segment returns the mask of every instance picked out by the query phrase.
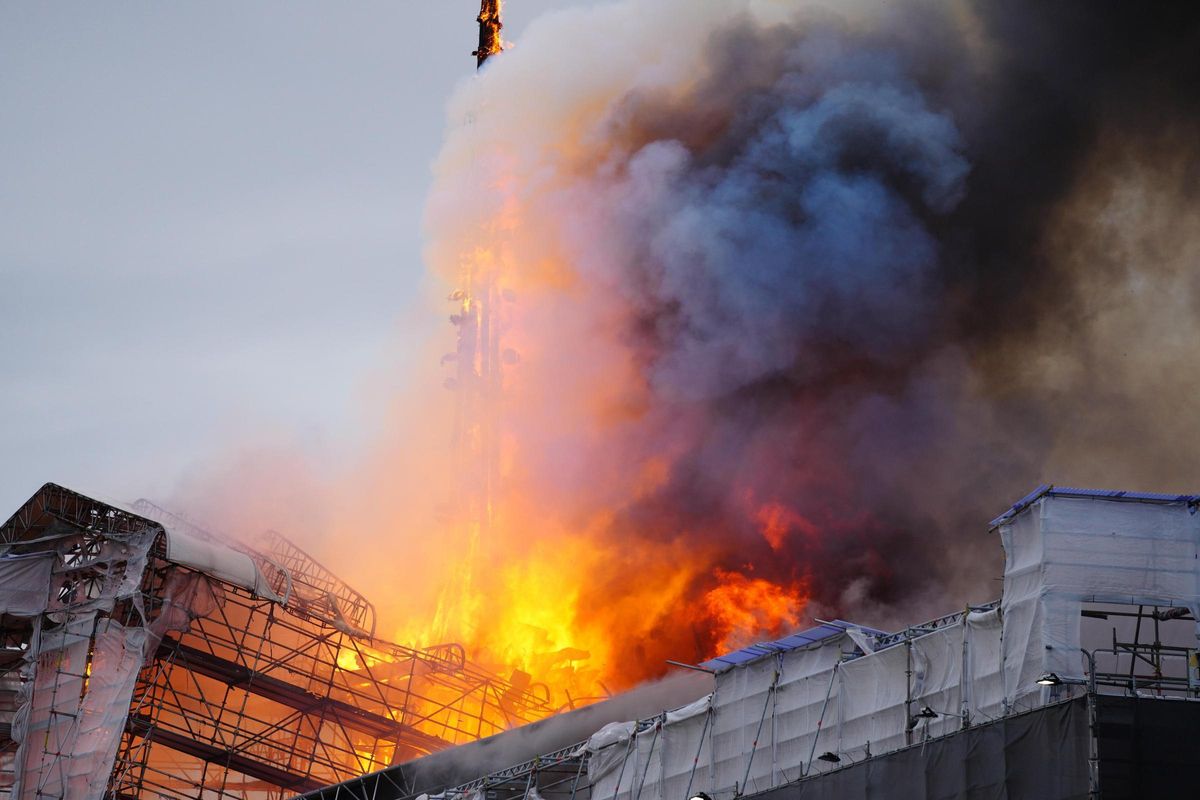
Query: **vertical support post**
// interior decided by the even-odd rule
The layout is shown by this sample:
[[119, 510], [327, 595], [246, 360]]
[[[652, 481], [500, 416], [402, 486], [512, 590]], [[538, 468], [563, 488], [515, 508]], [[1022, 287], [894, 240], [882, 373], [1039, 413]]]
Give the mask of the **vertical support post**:
[[913, 720], [912, 707], [912, 642], [906, 631], [905, 645], [906, 653], [906, 688], [905, 711], [905, 718], [908, 722], [905, 727], [905, 733], [906, 745], [911, 745], [913, 742], [913, 727], [910, 722]]
[[704, 738], [708, 731], [713, 711], [711, 704], [705, 715], [705, 722], [701, 732], [700, 739], [697, 751], [689, 777], [685, 800], [692, 797], [692, 789], [694, 776], [698, 765], [698, 761], [703, 748]]
[[970, 699], [973, 683], [973, 677], [970, 673], [970, 657], [969, 634], [970, 630], [969, 619], [971, 611], [969, 605], [964, 613], [962, 626], [963, 630], [962, 662], [960, 678], [960, 730], [970, 726]]
[[573, 780], [571, 792], [569, 800], [576, 800], [577, 793], [580, 779], [582, 775], [584, 766], [586, 761], [586, 756], [580, 756], [578, 760], [579, 761], [576, 773]]
[[767, 695], [764, 706], [752, 745], [740, 791], [735, 793], [735, 797], [745, 793], [752, 765], [763, 727], [767, 711], [771, 704], [779, 677], [779, 672], [777, 668], [773, 673], [772, 681], [768, 688]]
[[630, 751], [636, 747], [636, 737], [637, 733], [636, 728], [631, 733], [617, 778], [612, 797], [612, 800], [616, 800], [619, 795], [626, 766], [628, 762]]
[[1088, 677], [1086, 689], [1086, 698], [1088, 713], [1089, 751], [1088, 761], [1089, 771], [1089, 800], [1100, 800], [1101, 796], [1098, 747], [1097, 704], [1097, 697], [1094, 655], [1085, 649], [1080, 649], [1088, 663]]
[[653, 753], [659, 737], [665, 718], [664, 713], [655, 724], [654, 732], [649, 749], [646, 756], [646, 764], [635, 795], [633, 800], [640, 800], [645, 781], [651, 765]]
[[782, 676], [783, 666], [783, 654], [776, 654], [776, 675], [774, 691], [772, 693], [771, 722], [772, 756], [771, 787], [779, 785], [778, 748], [777, 721], [778, 687], [779, 680]]
[[818, 721], [816, 730], [810, 751], [809, 757], [805, 765], [802, 765], [802, 772], [801, 777], [805, 776], [810, 772], [822, 727], [834, 683], [837, 678], [840, 665], [840, 661], [832, 669], [830, 681]]

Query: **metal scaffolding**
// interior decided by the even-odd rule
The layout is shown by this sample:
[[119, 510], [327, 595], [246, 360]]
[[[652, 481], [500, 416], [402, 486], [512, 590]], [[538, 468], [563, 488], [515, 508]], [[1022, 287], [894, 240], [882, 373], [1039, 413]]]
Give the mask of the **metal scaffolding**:
[[[48, 483], [0, 529], [0, 565], [5, 583], [0, 632], [0, 701], [9, 712], [0, 718], [1, 797], [40, 798], [284, 798], [545, 717], [553, 711], [546, 696], [534, 687], [519, 688], [469, 663], [459, 644], [417, 649], [374, 638], [375, 610], [363, 597], [278, 533], [271, 533], [253, 547], [226, 540], [144, 501], [127, 510]], [[96, 783], [96, 775], [107, 775], [107, 787]]]

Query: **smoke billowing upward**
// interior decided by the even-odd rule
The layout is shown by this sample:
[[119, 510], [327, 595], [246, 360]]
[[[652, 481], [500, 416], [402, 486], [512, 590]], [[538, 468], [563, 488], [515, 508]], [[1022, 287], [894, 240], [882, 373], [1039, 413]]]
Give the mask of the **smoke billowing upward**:
[[[807, 3], [776, 0], [626, 0], [547, 16], [455, 96], [427, 219], [431, 271], [452, 288], [465, 267], [490, 270], [515, 299], [506, 309], [504, 338], [522, 357], [505, 371], [500, 494], [492, 539], [481, 543], [461, 614], [444, 630], [496, 659], [537, 673], [599, 677], [614, 687], [659, 674], [665, 658], [694, 659], [805, 624], [808, 615], [845, 615], [885, 627], [998, 595], [999, 546], [984, 534], [985, 521], [1040, 481], [1180, 491], [1200, 487], [1195, 457], [1200, 235], [1196, 199], [1200, 165], [1200, 27], [1193, 7], [1082, 3]], [[408, 503], [381, 535], [395, 552], [410, 542], [451, 541], [434, 523], [421, 530]], [[429, 485], [429, 462], [407, 456], [388, 481]], [[410, 599], [410, 617], [429, 610]]]
[[[504, 276], [522, 295], [513, 331], [527, 357], [512, 373], [510, 490], [606, 555], [581, 574], [575, 624], [629, 632], [622, 652], [641, 655], [640, 671], [655, 672], [665, 657], [697, 657], [796, 620], [798, 613], [764, 613], [774, 600], [832, 613], [919, 614], [927, 602], [994, 596], [999, 566], [981, 528], [988, 517], [1044, 477], [1176, 487], [1198, 471], [1167, 473], [1147, 464], [1179, 449], [1136, 419], [1162, 398], [1103, 363], [1109, 358], [1161, 362], [1156, 342], [1133, 331], [1119, 355], [1101, 351], [1113, 316], [1135, 319], [1121, 293], [1138, 291], [1148, 319], [1166, 304], [1190, 331], [1196, 284], [1189, 264], [1139, 238], [1124, 253], [1089, 245], [1155, 225], [1146, 206], [1119, 220], [1103, 211], [1120, 185], [1182, 211], [1190, 187], [1163, 170], [1197, 168], [1197, 28], [1193, 13], [1077, 4], [876, 4], [841, 11], [807, 3], [627, 3], [550, 18], [457, 100], [478, 116], [451, 134], [430, 211], [433, 263], [452, 266], [479, 236], [504, 249]], [[683, 576], [657, 620], [639, 617], [612, 600], [676, 565]], [[1152, 270], [1188, 284], [1189, 299], [1162, 304], [1164, 287], [1138, 283]], [[464, 200], [464, 182], [482, 174], [496, 205]], [[1191, 377], [1179, 374], [1157, 385], [1183, 403]], [[1131, 425], [1147, 432], [1132, 449], [1115, 443]]]

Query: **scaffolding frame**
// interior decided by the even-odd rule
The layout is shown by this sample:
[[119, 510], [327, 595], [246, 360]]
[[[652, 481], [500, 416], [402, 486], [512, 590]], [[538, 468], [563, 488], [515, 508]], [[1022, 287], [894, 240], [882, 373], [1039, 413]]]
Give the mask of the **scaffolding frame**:
[[[544, 695], [509, 683], [468, 661], [460, 644], [415, 649], [373, 637], [375, 610], [368, 601], [276, 531], [264, 536], [265, 549], [233, 543], [143, 500], [128, 510], [48, 483], [0, 528], [0, 558], [53, 554], [53, 579], [47, 588], [47, 628], [84, 609], [127, 630], [142, 625], [152, 634], [133, 689], [105, 798], [230, 798], [274, 800], [327, 785], [548, 716], [555, 710]], [[168, 540], [183, 533], [251, 557], [266, 585], [254, 589], [168, 558]], [[33, 621], [6, 616], [0, 622], [0, 639], [5, 646], [0, 678], [18, 676], [28, 683]], [[117, 543], [130, 535], [153, 536], [143, 564], [116, 559]], [[94, 602], [116, 580], [135, 580], [135, 589], [96, 613]], [[86, 693], [95, 635], [84, 671], [54, 677]], [[183, 623], [177, 617], [188, 606]]]

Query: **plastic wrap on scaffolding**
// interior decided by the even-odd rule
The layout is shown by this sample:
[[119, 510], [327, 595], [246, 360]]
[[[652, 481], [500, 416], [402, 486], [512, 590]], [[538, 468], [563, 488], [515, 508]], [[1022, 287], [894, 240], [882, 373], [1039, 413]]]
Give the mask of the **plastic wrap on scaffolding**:
[[0, 613], [23, 617], [35, 616], [46, 609], [52, 570], [54, 565], [54, 556], [46, 552], [24, 556], [11, 556], [0, 559]]
[[967, 646], [966, 671], [963, 689], [966, 720], [973, 723], [995, 720], [1004, 714], [1004, 690], [1002, 652], [1003, 625], [1000, 609], [994, 608], [989, 610], [968, 612], [965, 619]]
[[[708, 735], [712, 697], [708, 695], [686, 706], [666, 713], [635, 728], [635, 723], [613, 723], [606, 726], [589, 740], [588, 774], [593, 797], [625, 797], [658, 800], [684, 796], [694, 786], [697, 790], [708, 785], [710, 755]], [[688, 770], [681, 770], [679, 765], [687, 763]]]
[[[1021, 716], [1014, 713], [1040, 708], [1051, 698], [1036, 681], [1047, 672], [1081, 676], [1080, 619], [1083, 603], [1118, 603], [1200, 611], [1200, 514], [1190, 498], [1116, 499], [1070, 491], [1071, 495], [1044, 494], [998, 520], [1007, 559], [1002, 602], [965, 610], [892, 635], [857, 633], [832, 622], [776, 642], [762, 643], [706, 663], [716, 666], [715, 693], [701, 702], [649, 719], [607, 725], [588, 742], [592, 797], [604, 800], [685, 800], [701, 792], [718, 799], [764, 792], [818, 773], [838, 771], [829, 781], [797, 784], [823, 798], [826, 786], [858, 795], [892, 790], [886, 770], [903, 768], [909, 797], [946, 797], [987, 788], [1020, 787], [1019, 796], [1042, 796], [1014, 765], [1026, 756], [1025, 738], [1040, 725], [1061, 722], [1061, 708]], [[1086, 768], [1086, 738], [1079, 738], [1077, 720], [1055, 732], [1052, 742], [1065, 741]], [[953, 768], [926, 770], [925, 747], [956, 763]], [[897, 756], [859, 770], [845, 767], [892, 752]], [[1071, 774], [1072, 787], [1080, 785], [1080, 771]]]
[[788, 674], [783, 655], [766, 658], [717, 675], [712, 728], [712, 743], [714, 767], [714, 787], [747, 787], [746, 792], [769, 785], [772, 766], [771, 752], [774, 748], [773, 713], [779, 711], [780, 686]]
[[1004, 619], [1004, 690], [1011, 711], [1040, 704], [1044, 690], [1034, 684], [1038, 677], [1048, 672], [1079, 677], [1085, 669], [1080, 648], [1080, 611], [1085, 601], [1186, 608], [1200, 620], [1200, 515], [1193, 504], [1184, 502], [1155, 503], [1048, 494], [999, 526], [1007, 558], [1002, 608]]
[[[906, 645], [900, 644], [877, 652], [870, 656], [845, 663], [839, 667], [835, 690], [837, 700], [837, 715], [826, 719], [816, 755], [826, 752], [844, 753], [873, 751], [880, 752], [904, 745], [907, 721], [906, 706], [910, 653]], [[812, 766], [814, 772], [834, 766], [817, 760]], [[807, 759], [812, 750], [811, 745], [801, 756]]]
[[[678, 710], [667, 712], [662, 733], [661, 759], [662, 763], [659, 769], [660, 782], [655, 796], [659, 800], [669, 800], [691, 797], [694, 788], [707, 783], [708, 765], [711, 760], [710, 738], [708, 734], [711, 729], [713, 696], [710, 694]], [[674, 768], [678, 763], [687, 767], [687, 774]]]
[[1000, 614], [994, 610], [964, 613], [924, 633], [913, 635], [871, 652], [847, 658], [845, 636], [829, 639], [817, 646], [775, 654], [718, 674], [710, 711], [707, 701], [640, 723], [611, 724], [592, 738], [593, 756], [589, 769], [595, 796], [624, 800], [678, 800], [702, 791], [712, 796], [759, 792], [875, 755], [956, 732], [974, 717], [989, 721], [1002, 715]]
[[587, 746], [590, 756], [588, 761], [589, 779], [593, 786], [605, 781], [611, 780], [610, 797], [615, 791], [619, 778], [615, 773], [625, 762], [628, 749], [636, 727], [636, 721], [609, 723], [590, 737]]
[[89, 614], [48, 630], [40, 625], [31, 654], [32, 680], [26, 684], [26, 701], [14, 722], [14, 739], [23, 742], [17, 754], [13, 797], [32, 800], [44, 798], [67, 798], [85, 800], [102, 797], [124, 726], [133, 689], [141, 663], [146, 631], [141, 628], [126, 628], [115, 622]]
[[182, 632], [188, 630], [192, 622], [206, 616], [224, 604], [224, 593], [220, 586], [202, 573], [179, 569], [171, 569], [164, 584], [162, 604], [158, 615], [149, 626], [148, 642], [145, 655], [145, 663], [150, 662], [163, 638], [168, 632]]
[[[136, 598], [155, 531], [111, 537], [102, 541], [84, 539], [61, 552], [36, 559], [10, 555], [0, 560], [0, 574], [17, 579], [11, 587], [5, 582], [4, 603], [33, 618], [33, 632], [22, 665], [22, 682], [12, 726], [12, 739], [19, 744], [14, 760], [13, 798], [30, 799], [97, 800], [103, 796], [128, 715], [134, 685], [142, 665], [148, 633], [143, 626], [126, 627], [106, 616], [120, 598]], [[31, 583], [35, 578], [42, 581], [40, 596]]]
[[[713, 797], [732, 792], [759, 792], [802, 776], [808, 768], [814, 746], [835, 750], [839, 735], [839, 691], [848, 691], [839, 679], [846, 637], [838, 636], [812, 647], [777, 654], [716, 675], [717, 691], [710, 697], [640, 724], [615, 722], [591, 737], [589, 771], [593, 796], [623, 800], [676, 800], [702, 791]], [[880, 667], [860, 670], [850, 680], [864, 691], [876, 692], [873, 678], [887, 675], [894, 653], [885, 651], [871, 657]], [[903, 736], [904, 674], [902, 653], [899, 673], [900, 689], [885, 690], [897, 695], [893, 735]], [[865, 719], [876, 700], [873, 693], [861, 706]]]

